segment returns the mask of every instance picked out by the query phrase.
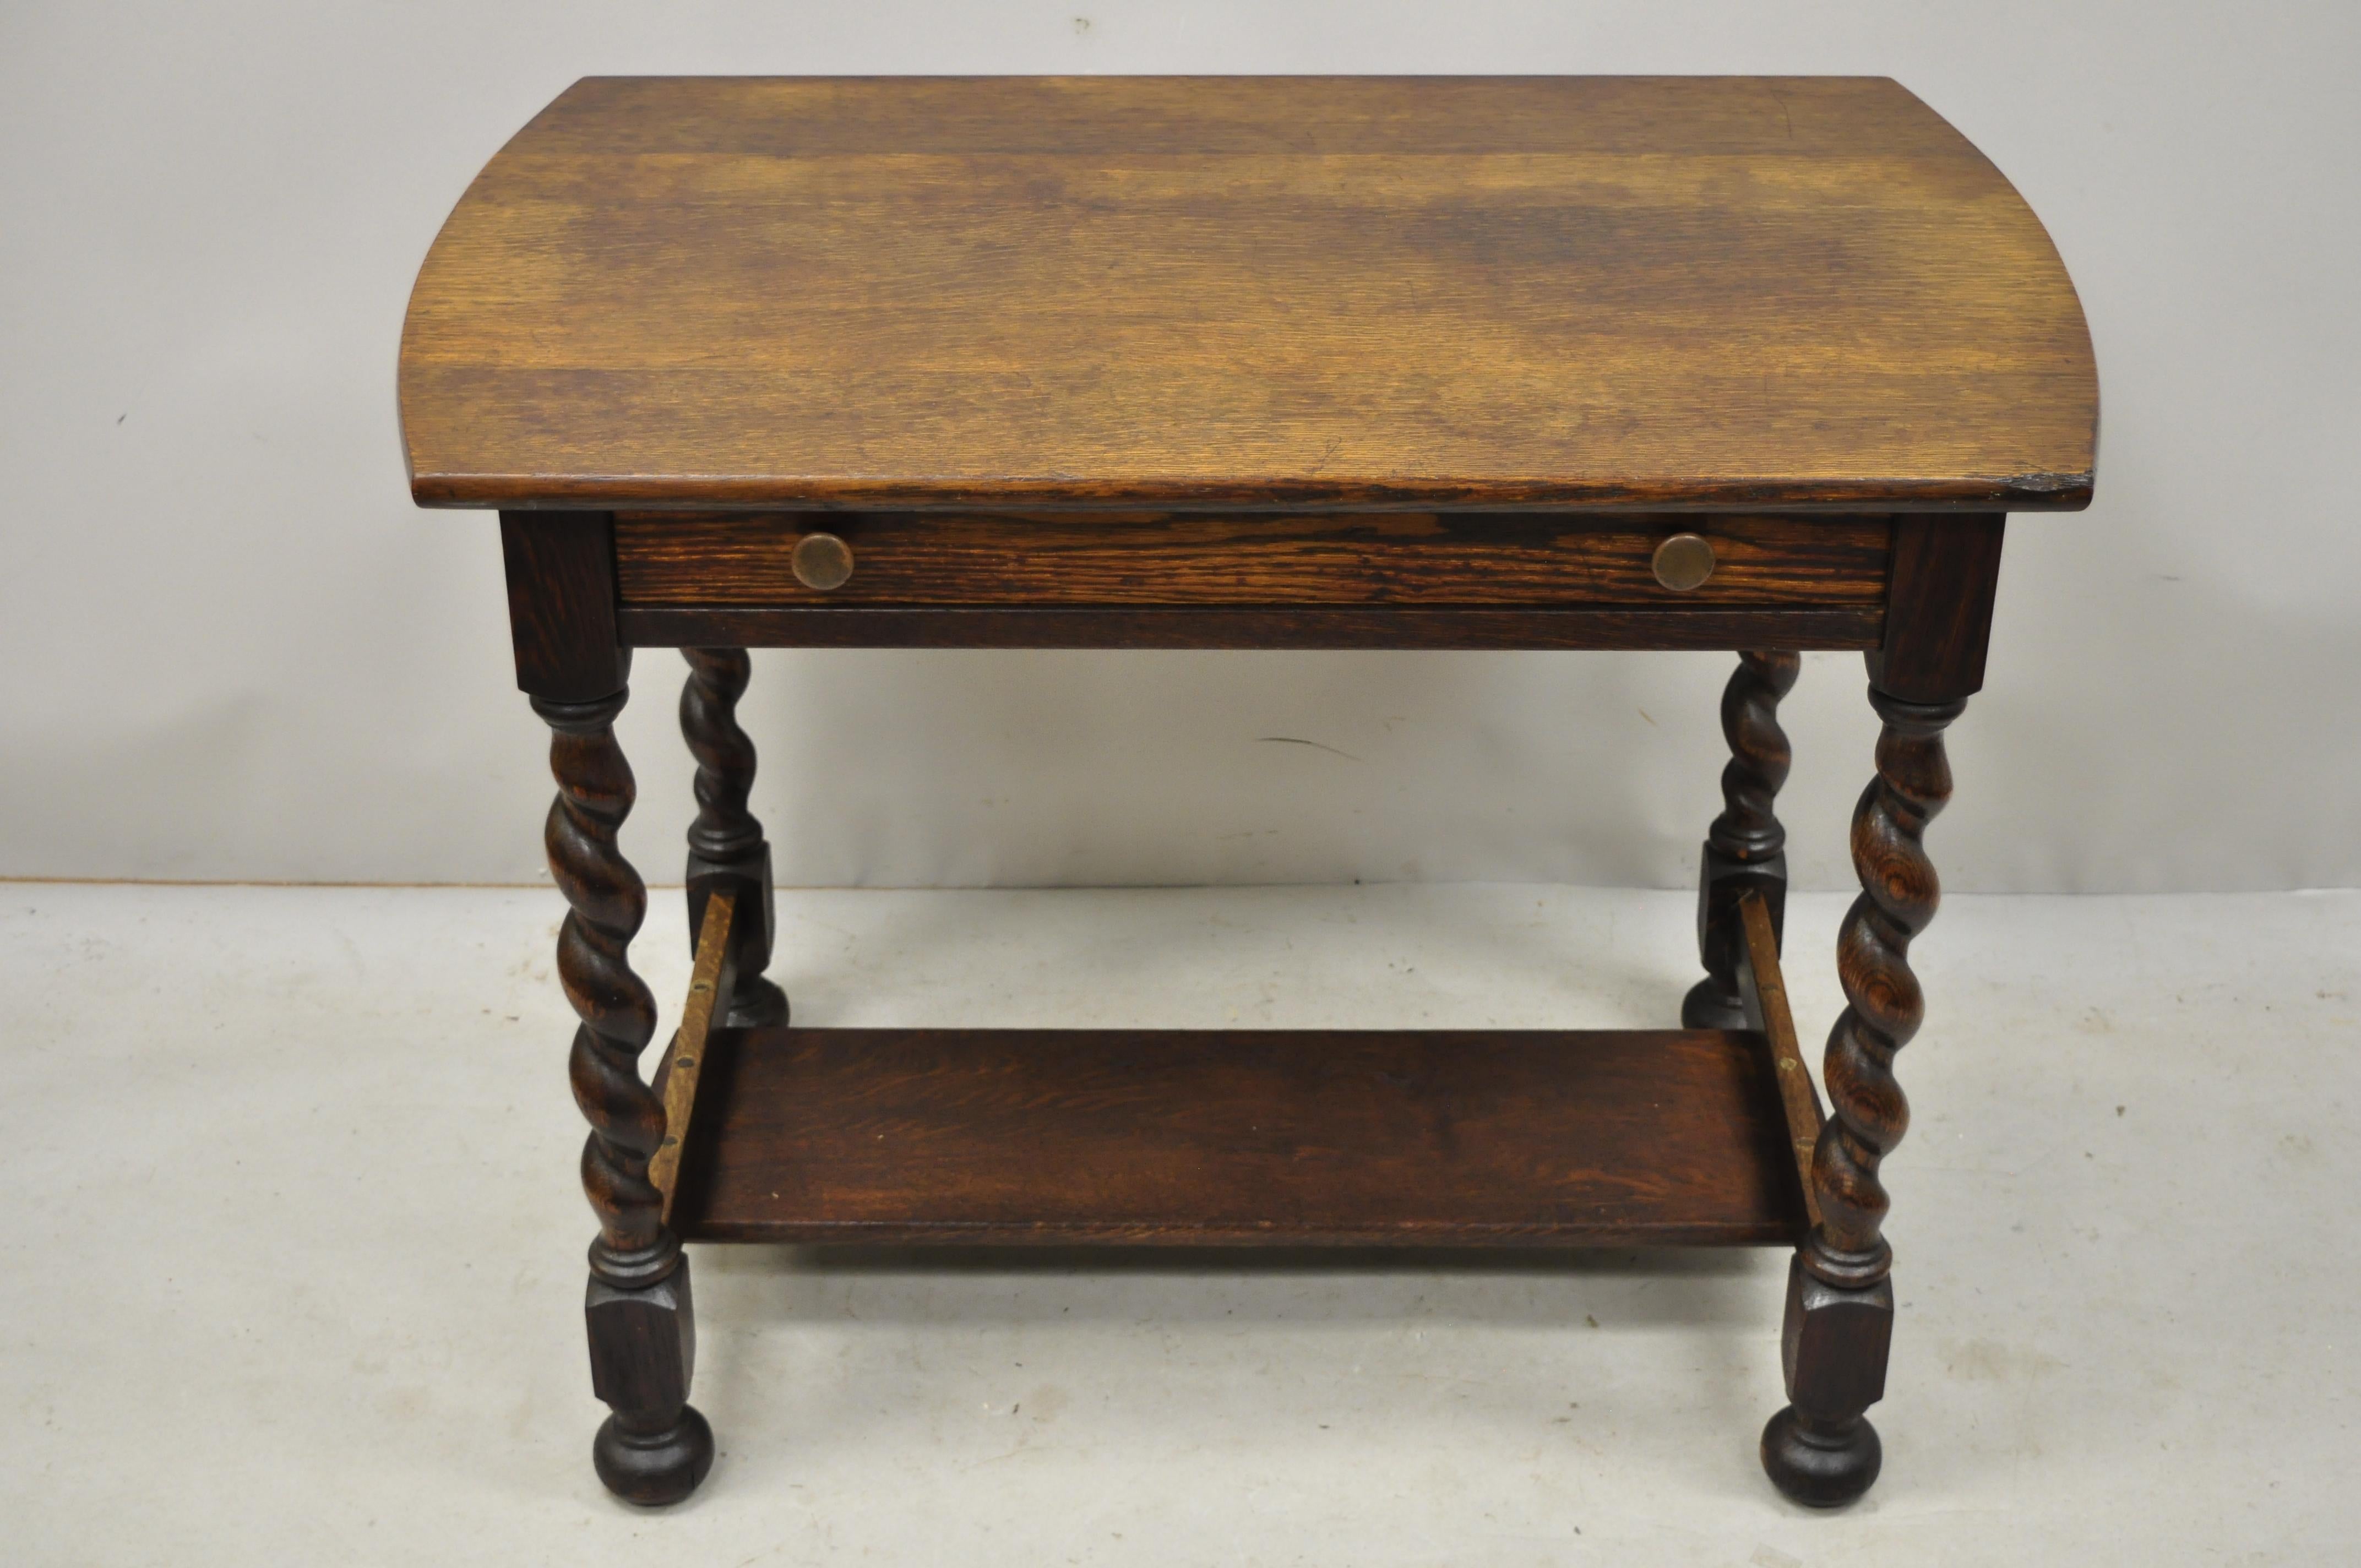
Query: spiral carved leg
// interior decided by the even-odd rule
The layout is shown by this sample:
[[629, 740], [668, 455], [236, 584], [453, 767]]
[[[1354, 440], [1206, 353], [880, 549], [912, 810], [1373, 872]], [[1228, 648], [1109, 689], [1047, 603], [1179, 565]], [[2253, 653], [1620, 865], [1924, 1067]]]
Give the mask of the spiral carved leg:
[[1907, 1129], [1907, 1104], [1893, 1069], [1894, 1057], [1915, 1035], [1924, 1016], [1920, 988], [1908, 962], [1908, 943], [1930, 923], [1939, 901], [1938, 879], [1922, 844], [1925, 828], [1950, 797], [1951, 782], [1941, 733], [1966, 704], [1906, 702], [1872, 688], [1870, 699], [1884, 723], [1877, 751], [1877, 778], [1863, 794], [1853, 818], [1850, 848], [1862, 892], [1850, 908], [1838, 938], [1839, 970], [1848, 1005], [1831, 1032], [1823, 1068], [1832, 1113], [1815, 1148], [1811, 1179], [1822, 1218], [1799, 1251], [1792, 1270], [1783, 1356], [1790, 1404], [1766, 1427], [1762, 1453], [1766, 1469], [1784, 1492], [1802, 1502], [1832, 1507], [1860, 1497], [1877, 1477], [1880, 1445], [1862, 1412], [1883, 1396], [1893, 1313], [1890, 1248], [1881, 1232], [1890, 1201], [1879, 1179], [1879, 1164]]
[[695, 948], [707, 899], [717, 886], [730, 885], [737, 894], [734, 963], [737, 975], [725, 1024], [737, 1027], [785, 1025], [789, 1016], [787, 997], [765, 974], [772, 954], [775, 920], [770, 855], [761, 824], [747, 807], [757, 764], [754, 745], [735, 719], [735, 706], [750, 683], [751, 662], [742, 648], [683, 649], [690, 672], [680, 699], [679, 717], [683, 736], [697, 763], [695, 791], [700, 810], [688, 833], [687, 878], [690, 944]]
[[1801, 665], [1797, 653], [1782, 652], [1744, 652], [1724, 691], [1720, 712], [1723, 730], [1732, 755], [1721, 776], [1725, 808], [1712, 824], [1702, 855], [1697, 922], [1700, 959], [1708, 974], [1686, 994], [1681, 1013], [1684, 1027], [1740, 1029], [1747, 1026], [1736, 973], [1741, 938], [1737, 913], [1740, 897], [1751, 890], [1763, 894], [1776, 931], [1783, 928], [1786, 868], [1784, 853], [1784, 831], [1773, 811], [1775, 795], [1788, 775], [1792, 749], [1775, 717], [1778, 701], [1794, 686]]
[[694, 1362], [694, 1332], [686, 1260], [661, 1216], [661, 1196], [648, 1179], [647, 1165], [665, 1132], [663, 1104], [639, 1075], [638, 1061], [655, 1031], [654, 998], [628, 963], [628, 947], [645, 916], [646, 888], [618, 848], [617, 834], [634, 799], [635, 783], [610, 728], [627, 696], [621, 691], [596, 701], [533, 703], [553, 731], [552, 768], [559, 787], [544, 836], [553, 876], [571, 906], [558, 938], [556, 968], [579, 1020], [569, 1064], [574, 1095], [591, 1128], [580, 1162], [584, 1189], [600, 1225], [589, 1250], [590, 1278], [586, 1307], [594, 1389], [615, 1410], [593, 1446], [600, 1478], [620, 1496], [642, 1503], [671, 1502], [689, 1494], [709, 1467], [714, 1443], [703, 1418], [686, 1404]]

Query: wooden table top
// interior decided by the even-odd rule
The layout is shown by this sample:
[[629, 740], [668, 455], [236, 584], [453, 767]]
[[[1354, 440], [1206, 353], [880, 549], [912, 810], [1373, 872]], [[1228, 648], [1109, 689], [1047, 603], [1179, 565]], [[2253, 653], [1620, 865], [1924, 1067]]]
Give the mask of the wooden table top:
[[493, 159], [463, 197], [423, 265], [401, 339], [400, 400], [415, 499], [442, 506], [1353, 506], [1422, 510], [1543, 506], [2074, 509], [2089, 501], [2098, 416], [2095, 369], [2079, 301], [2047, 233], [2006, 180], [1960, 134], [1894, 82], [1862, 78], [586, 79], [566, 91]]

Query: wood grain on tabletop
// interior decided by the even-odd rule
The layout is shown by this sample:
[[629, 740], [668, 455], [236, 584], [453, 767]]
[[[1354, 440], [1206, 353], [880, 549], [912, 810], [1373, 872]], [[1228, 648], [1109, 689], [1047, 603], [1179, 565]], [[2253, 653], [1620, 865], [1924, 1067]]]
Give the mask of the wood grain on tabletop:
[[1098, 78], [1054, 79], [585, 79], [561, 95], [485, 167], [425, 258], [402, 337], [401, 406], [415, 497], [434, 505], [1047, 506], [1129, 504], [1467, 508], [1547, 505], [2073, 508], [2088, 501], [2098, 404], [2089, 338], [2073, 289], [2042, 226], [1996, 169], [1936, 114], [1892, 81], [1866, 78]]

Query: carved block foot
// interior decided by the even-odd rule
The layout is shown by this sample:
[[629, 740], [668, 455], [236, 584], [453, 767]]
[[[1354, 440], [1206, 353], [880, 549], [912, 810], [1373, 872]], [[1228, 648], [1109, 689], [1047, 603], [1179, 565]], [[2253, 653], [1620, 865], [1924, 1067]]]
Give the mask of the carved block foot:
[[1839, 1507], [1861, 1497], [1877, 1478], [1882, 1458], [1881, 1442], [1862, 1413], [1883, 1396], [1894, 1307], [1890, 1279], [1864, 1288], [1839, 1288], [1816, 1277], [1800, 1255], [1791, 1262], [1782, 1351], [1789, 1406], [1773, 1418], [1763, 1434], [1762, 1457], [1765, 1470], [1784, 1495], [1813, 1507]]
[[715, 1445], [708, 1424], [686, 1400], [694, 1375], [696, 1340], [688, 1262], [684, 1255], [665, 1277], [642, 1288], [618, 1288], [593, 1276], [585, 1299], [594, 1391], [615, 1412], [599, 1429], [592, 1451], [598, 1475], [610, 1491], [632, 1503], [653, 1506], [679, 1501], [695, 1489], [711, 1465]]

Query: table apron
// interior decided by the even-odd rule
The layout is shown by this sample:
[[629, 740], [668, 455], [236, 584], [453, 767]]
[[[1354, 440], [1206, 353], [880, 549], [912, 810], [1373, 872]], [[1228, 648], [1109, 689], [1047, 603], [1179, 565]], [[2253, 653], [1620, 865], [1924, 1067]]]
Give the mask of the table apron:
[[618, 616], [618, 631], [625, 644], [640, 647], [903, 647], [1548, 650], [1552, 649], [1872, 650], [1881, 642], [1883, 609], [1320, 609], [1283, 606], [1209, 609], [1190, 608], [893, 609], [745, 607], [626, 608]]
[[[619, 634], [632, 645], [696, 645], [1378, 648], [1873, 648], [1883, 629], [1895, 527], [1890, 517], [1747, 515], [1330, 514], [677, 513], [620, 511], [612, 523]], [[1711, 567], [1698, 583], [1663, 572], [1658, 551], [1680, 534], [1704, 540]], [[824, 546], [825, 576], [798, 563]]]

